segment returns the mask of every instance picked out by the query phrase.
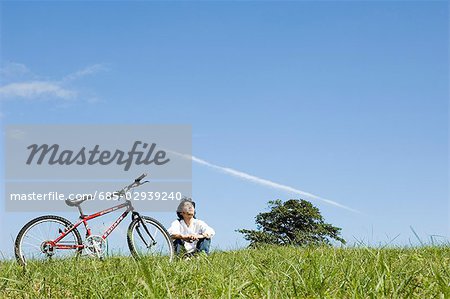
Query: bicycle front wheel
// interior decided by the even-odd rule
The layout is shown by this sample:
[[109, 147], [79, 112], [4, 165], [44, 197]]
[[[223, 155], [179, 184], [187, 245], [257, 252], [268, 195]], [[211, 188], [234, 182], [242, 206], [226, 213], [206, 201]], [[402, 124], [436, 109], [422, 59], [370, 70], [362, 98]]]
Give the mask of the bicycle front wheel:
[[72, 225], [70, 221], [62, 217], [51, 215], [47, 215], [36, 218], [27, 223], [20, 231], [15, 241], [15, 256], [20, 265], [25, 265], [30, 261], [40, 261], [52, 259], [64, 258], [80, 254], [82, 250], [82, 240], [79, 231], [75, 228], [65, 235], [59, 242], [55, 243], [55, 240], [72, 227]]
[[152, 257], [172, 260], [174, 256], [174, 247], [169, 234], [162, 224], [152, 218], [144, 216], [140, 216], [132, 221], [128, 229], [127, 238], [129, 248], [132, 254], [135, 258]]

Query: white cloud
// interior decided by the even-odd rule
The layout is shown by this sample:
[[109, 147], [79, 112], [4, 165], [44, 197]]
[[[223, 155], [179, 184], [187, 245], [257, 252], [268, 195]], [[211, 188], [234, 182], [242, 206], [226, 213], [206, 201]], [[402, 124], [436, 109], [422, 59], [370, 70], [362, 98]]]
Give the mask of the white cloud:
[[26, 132], [23, 130], [18, 129], [14, 129], [7, 132], [8, 135], [11, 139], [22, 140], [26, 137]]
[[19, 77], [31, 73], [29, 69], [23, 64], [18, 63], [8, 62], [0, 69], [0, 76], [2, 80], [6, 79], [10, 79], [15, 77]]
[[[97, 72], [107, 70], [105, 66], [98, 64], [91, 65], [70, 74], [58, 80], [30, 80], [30, 76], [31, 72], [24, 64], [16, 63], [8, 63], [0, 69], [0, 73], [3, 82], [14, 77], [20, 77], [21, 80], [15, 79], [4, 85], [0, 86], [0, 100], [13, 99], [36, 99], [49, 98], [67, 100], [76, 98], [78, 93], [74, 88], [70, 88], [70, 82], [81, 78], [85, 76], [97, 73]], [[33, 75], [31, 77], [35, 79], [37, 77]], [[24, 78], [28, 76], [28, 80]]]
[[72, 81], [88, 75], [94, 74], [98, 72], [107, 70], [107, 69], [104, 65], [100, 64], [95, 64], [90, 66], [89, 66], [75, 72], [64, 77], [62, 81]]
[[76, 92], [65, 88], [56, 82], [42, 81], [34, 81], [30, 82], [11, 83], [0, 87], [0, 99], [15, 98], [22, 98], [29, 99], [38, 98], [43, 96], [47, 96], [63, 99], [68, 99], [72, 98], [76, 96]]

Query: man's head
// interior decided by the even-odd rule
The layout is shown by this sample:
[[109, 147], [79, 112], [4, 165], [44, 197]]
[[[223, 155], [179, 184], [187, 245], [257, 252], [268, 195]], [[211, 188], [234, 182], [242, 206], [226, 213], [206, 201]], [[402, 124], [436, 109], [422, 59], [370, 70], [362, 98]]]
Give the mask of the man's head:
[[177, 208], [177, 212], [176, 210], [177, 215], [180, 220], [185, 218], [182, 216], [186, 216], [190, 217], [191, 216], [195, 218], [195, 202], [190, 198], [183, 198]]

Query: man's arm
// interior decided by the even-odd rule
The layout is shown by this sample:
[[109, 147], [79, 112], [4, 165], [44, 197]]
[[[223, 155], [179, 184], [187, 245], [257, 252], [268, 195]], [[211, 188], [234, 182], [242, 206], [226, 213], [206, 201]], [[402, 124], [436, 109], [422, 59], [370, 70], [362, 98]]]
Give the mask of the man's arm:
[[174, 239], [180, 239], [184, 241], [190, 242], [195, 241], [203, 237], [200, 235], [187, 235], [175, 234], [171, 234], [171, 238]]
[[182, 239], [183, 241], [183, 237], [181, 234], [181, 223], [180, 225], [179, 221], [173, 221], [170, 227], [169, 226], [168, 232], [172, 239]]
[[173, 239], [177, 239], [186, 240], [188, 236], [179, 234], [171, 234], [171, 238]]
[[179, 239], [184, 241], [191, 242], [198, 240], [200, 236], [198, 235], [185, 235], [181, 234], [181, 225], [179, 221], [173, 221], [168, 231], [172, 239]]
[[200, 221], [199, 223], [202, 231], [201, 236], [204, 238], [212, 238], [215, 234], [215, 233], [214, 229], [207, 225], [204, 221]]

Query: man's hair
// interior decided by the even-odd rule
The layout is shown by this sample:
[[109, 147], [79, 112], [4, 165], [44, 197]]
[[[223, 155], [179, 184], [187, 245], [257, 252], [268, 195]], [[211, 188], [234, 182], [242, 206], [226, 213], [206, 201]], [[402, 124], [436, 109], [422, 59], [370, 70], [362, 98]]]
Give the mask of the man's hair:
[[[190, 198], [185, 197], [181, 199], [181, 201], [178, 206], [176, 212], [179, 221], [183, 219], [181, 212], [182, 214], [184, 203], [189, 202], [193, 205], [194, 208], [194, 210], [196, 205], [195, 202]], [[193, 217], [195, 218], [196, 211], [194, 211], [194, 215]]]

